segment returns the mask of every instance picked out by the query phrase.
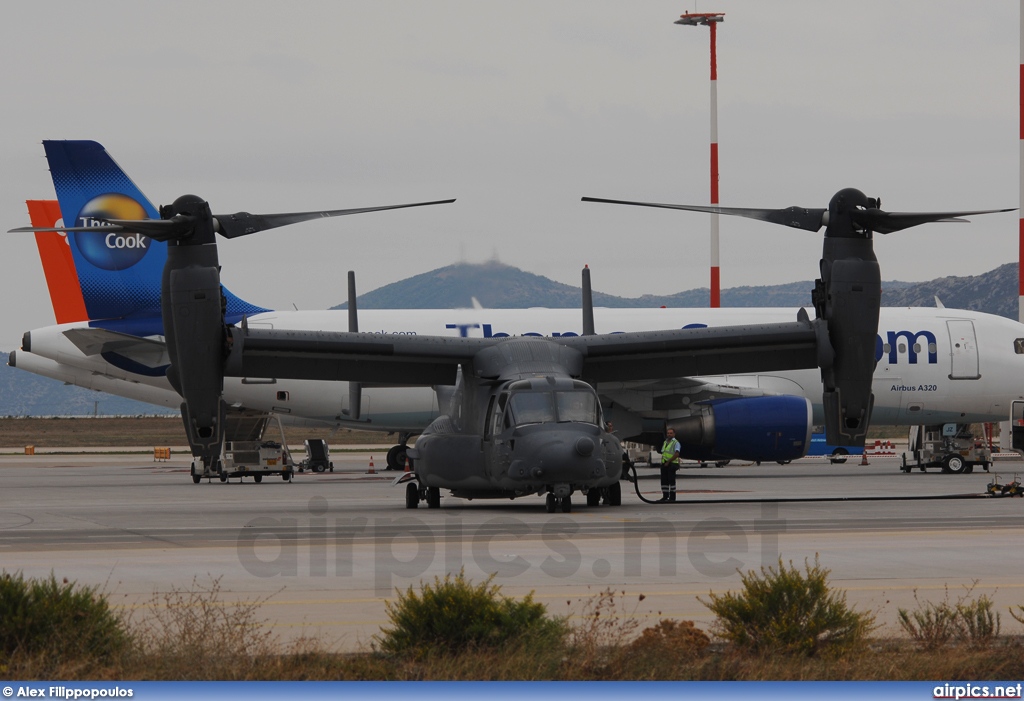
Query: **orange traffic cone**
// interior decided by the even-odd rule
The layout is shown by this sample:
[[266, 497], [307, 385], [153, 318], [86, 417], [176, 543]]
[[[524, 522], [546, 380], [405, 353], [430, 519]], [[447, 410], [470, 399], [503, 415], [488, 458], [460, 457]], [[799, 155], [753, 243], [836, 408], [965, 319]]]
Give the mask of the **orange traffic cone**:
[[862, 460], [860, 464], [861, 466], [865, 466], [870, 464], [868, 461], [868, 455], [866, 447], [863, 453], [862, 454]]
[[375, 474], [375, 471], [373, 459], [372, 454], [370, 457], [369, 466], [368, 470], [366, 474]]

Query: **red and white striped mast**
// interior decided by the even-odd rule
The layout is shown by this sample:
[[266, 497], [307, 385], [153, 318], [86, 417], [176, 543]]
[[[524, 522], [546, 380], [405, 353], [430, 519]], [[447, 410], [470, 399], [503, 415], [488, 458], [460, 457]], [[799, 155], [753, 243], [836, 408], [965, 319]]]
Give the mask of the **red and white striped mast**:
[[[673, 23], [690, 26], [707, 25], [710, 30], [710, 109], [711, 115], [710, 138], [710, 205], [717, 206], [719, 202], [718, 122], [717, 105], [717, 79], [716, 30], [717, 24], [724, 21], [724, 13], [686, 13]], [[714, 213], [710, 215], [711, 243], [710, 302], [712, 308], [720, 307], [719, 215]]]

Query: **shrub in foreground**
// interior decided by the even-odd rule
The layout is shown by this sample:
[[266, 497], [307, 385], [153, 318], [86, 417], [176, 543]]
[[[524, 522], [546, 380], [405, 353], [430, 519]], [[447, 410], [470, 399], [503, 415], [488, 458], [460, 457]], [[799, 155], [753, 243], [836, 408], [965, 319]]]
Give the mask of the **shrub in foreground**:
[[986, 595], [971, 599], [972, 586], [954, 603], [950, 604], [948, 590], [942, 602], [918, 602], [916, 590], [914, 596], [919, 605], [912, 611], [898, 609], [899, 626], [924, 650], [940, 650], [953, 640], [960, 645], [977, 649], [985, 649], [998, 637], [1001, 627], [1001, 618], [999, 613], [993, 609], [995, 603]]
[[141, 620], [135, 622], [137, 664], [143, 667], [147, 674], [176, 679], [215, 679], [224, 680], [253, 678], [254, 670], [280, 651], [278, 642], [259, 616], [259, 610], [266, 599], [231, 602], [224, 600], [220, 578], [213, 578], [208, 585], [194, 578], [189, 588], [172, 587], [167, 593], [155, 594]]
[[51, 666], [84, 659], [107, 661], [126, 648], [130, 641], [124, 621], [112, 611], [105, 597], [94, 588], [79, 586], [66, 580], [59, 583], [53, 573], [47, 579], [25, 579], [21, 573], [11, 574], [3, 571], [0, 575], [0, 656], [6, 659], [43, 657]]
[[759, 571], [740, 572], [743, 587], [740, 593], [709, 594], [710, 601], [699, 600], [717, 616], [711, 631], [742, 650], [759, 653], [776, 652], [806, 655], [813, 655], [826, 650], [838, 653], [862, 644], [870, 631], [874, 629], [874, 615], [857, 611], [846, 604], [846, 593], [833, 591], [827, 581], [829, 570], [820, 566], [816, 558], [813, 566], [805, 561], [804, 571], [795, 568], [791, 561], [787, 568], [780, 557], [778, 567], [761, 567]]
[[457, 576], [446, 575], [443, 580], [435, 577], [434, 584], [423, 583], [419, 594], [410, 587], [404, 592], [398, 591], [398, 601], [385, 603], [391, 627], [383, 629], [377, 640], [381, 650], [390, 653], [412, 652], [420, 655], [438, 651], [457, 653], [471, 649], [491, 648], [531, 640], [544, 644], [558, 643], [564, 636], [567, 628], [561, 619], [548, 618], [545, 605], [533, 601], [532, 594], [520, 601], [501, 595], [499, 586], [492, 583], [493, 575], [480, 584], [472, 584], [461, 571]]

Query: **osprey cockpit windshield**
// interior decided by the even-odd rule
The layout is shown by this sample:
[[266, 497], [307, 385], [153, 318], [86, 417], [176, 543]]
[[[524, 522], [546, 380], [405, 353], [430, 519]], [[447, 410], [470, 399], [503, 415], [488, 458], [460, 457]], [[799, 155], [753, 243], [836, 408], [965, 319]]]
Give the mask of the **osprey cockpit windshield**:
[[498, 412], [503, 411], [503, 428], [508, 428], [541, 423], [583, 423], [600, 425], [600, 405], [595, 391], [584, 382], [571, 380], [557, 381], [553, 384], [546, 378], [535, 380], [520, 380], [510, 383], [498, 399]]

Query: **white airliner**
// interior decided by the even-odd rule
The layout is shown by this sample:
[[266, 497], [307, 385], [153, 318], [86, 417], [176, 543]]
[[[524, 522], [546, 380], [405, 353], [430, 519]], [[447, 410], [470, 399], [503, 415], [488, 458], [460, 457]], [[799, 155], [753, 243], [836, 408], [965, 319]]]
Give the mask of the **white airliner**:
[[[167, 253], [166, 244], [140, 237], [127, 241], [108, 233], [36, 233], [58, 324], [26, 332], [21, 349], [11, 353], [9, 364], [36, 374], [146, 402], [176, 408], [182, 403], [164, 375], [169, 362], [163, 341], [159, 304], [160, 275]], [[1006, 421], [1012, 401], [1024, 399], [1024, 325], [986, 313], [943, 308], [882, 308], [875, 351], [873, 423], [891, 426]], [[223, 397], [230, 407], [281, 414], [291, 421], [416, 435], [442, 411], [446, 387], [363, 387], [357, 419], [350, 410], [349, 383], [255, 378], [225, 378]], [[798, 396], [811, 401], [814, 423], [823, 423], [821, 377], [816, 369], [749, 375], [667, 378], [655, 382], [603, 383], [597, 387], [608, 418], [622, 438], [658, 431], [666, 422], [690, 415], [697, 403], [732, 397]], [[68, 222], [139, 217], [139, 210], [157, 219], [156, 210], [106, 153], [94, 142], [44, 142], [59, 201], [30, 201], [29, 206], [33, 227], [54, 227], [63, 212], [75, 212]], [[582, 324], [581, 311], [572, 309], [360, 310], [359, 329], [384, 335], [441, 335], [478, 337], [580, 335]], [[599, 308], [594, 310], [596, 332], [603, 333], [795, 321], [797, 309], [741, 308], [709, 309]], [[319, 331], [347, 331], [347, 311], [270, 311], [244, 302], [225, 290], [227, 323], [238, 323], [244, 318], [249, 327]]]

